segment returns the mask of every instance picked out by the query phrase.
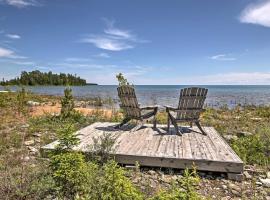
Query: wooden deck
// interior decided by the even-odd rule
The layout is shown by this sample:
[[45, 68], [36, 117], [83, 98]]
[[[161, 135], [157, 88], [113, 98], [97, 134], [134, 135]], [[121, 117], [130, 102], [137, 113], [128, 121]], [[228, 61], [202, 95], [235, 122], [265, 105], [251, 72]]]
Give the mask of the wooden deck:
[[[89, 147], [93, 142], [93, 137], [98, 137], [105, 133], [112, 134], [116, 139], [114, 156], [117, 162], [124, 164], [134, 164], [137, 160], [141, 166], [153, 166], [158, 167], [181, 168], [191, 167], [193, 163], [196, 165], [198, 170], [222, 172], [237, 174], [241, 174], [243, 170], [243, 162], [213, 127], [203, 127], [207, 135], [200, 134], [197, 127], [190, 128], [186, 127], [184, 128], [184, 134], [181, 136], [175, 135], [174, 128], [171, 128], [170, 132], [166, 133], [165, 125], [157, 125], [157, 129], [153, 129], [151, 125], [145, 125], [145, 127], [135, 131], [130, 126], [126, 126], [120, 129], [114, 129], [115, 123], [95, 123], [78, 131], [81, 142], [74, 150], [85, 152], [89, 151]], [[52, 150], [57, 143], [56, 141], [41, 148], [44, 150]]]

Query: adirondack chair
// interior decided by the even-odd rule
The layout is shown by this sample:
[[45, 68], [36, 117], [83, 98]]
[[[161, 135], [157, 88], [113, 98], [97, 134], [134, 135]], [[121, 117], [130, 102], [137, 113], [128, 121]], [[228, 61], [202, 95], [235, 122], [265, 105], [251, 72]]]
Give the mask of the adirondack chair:
[[[169, 107], [171, 106], [166, 106], [166, 111], [168, 114], [168, 122], [167, 127], [169, 132], [171, 121], [174, 126], [177, 134], [183, 133], [181, 129], [179, 133], [179, 129], [177, 123], [178, 122], [189, 122], [191, 127], [193, 122], [197, 125], [202, 134], [206, 135], [205, 131], [202, 128], [199, 121], [200, 114], [204, 111], [203, 106], [208, 90], [209, 89], [194, 87], [190, 87], [192, 88], [185, 88], [180, 91], [180, 95], [178, 107], [177, 108]], [[173, 116], [172, 112], [176, 113], [176, 117]]]
[[[120, 108], [123, 109], [124, 113], [124, 118], [122, 122], [118, 125], [117, 124], [116, 128], [119, 128], [130, 121], [132, 119], [138, 120], [142, 123], [144, 119], [147, 119], [151, 117], [154, 117], [153, 125], [155, 129], [156, 127], [156, 116], [158, 109], [158, 107], [156, 106], [140, 107], [137, 100], [135, 92], [135, 90], [132, 86], [128, 85], [123, 85], [125, 86], [119, 86], [117, 89], [121, 104], [120, 103]], [[150, 111], [142, 115], [142, 111], [143, 111]]]

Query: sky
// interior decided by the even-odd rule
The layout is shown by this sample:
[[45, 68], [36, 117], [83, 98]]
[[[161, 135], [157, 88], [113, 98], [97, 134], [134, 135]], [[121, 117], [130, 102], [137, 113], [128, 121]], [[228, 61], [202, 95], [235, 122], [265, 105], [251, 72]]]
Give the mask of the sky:
[[117, 84], [116, 74], [122, 72], [131, 83], [138, 85], [205, 85], [228, 84], [270, 84], [270, 0], [206, 0], [202, 1], [194, 0], [136, 0], [130, 1], [122, 0], [0, 0], [0, 78], [10, 79], [20, 75], [21, 70], [30, 71], [34, 70], [70, 73], [75, 74], [87, 80], [87, 82], [102, 84]]

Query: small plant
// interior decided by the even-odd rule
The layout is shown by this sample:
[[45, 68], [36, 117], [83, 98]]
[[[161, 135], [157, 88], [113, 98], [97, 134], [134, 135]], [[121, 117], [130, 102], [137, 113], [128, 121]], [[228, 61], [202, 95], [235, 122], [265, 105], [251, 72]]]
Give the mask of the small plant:
[[112, 159], [112, 157], [111, 155], [114, 151], [115, 150], [113, 146], [114, 146], [116, 138], [110, 133], [104, 132], [105, 133], [101, 136], [96, 138], [93, 138], [93, 145], [89, 147], [89, 152], [92, 152], [88, 154], [88, 158], [101, 164], [106, 162]]
[[72, 150], [73, 147], [79, 144], [79, 138], [74, 134], [75, 130], [74, 125], [70, 124], [62, 128], [57, 131], [57, 134], [59, 143], [56, 148], [56, 150], [61, 151], [68, 151]]
[[196, 169], [194, 166], [192, 171], [191, 171], [187, 168], [184, 173], [184, 177], [177, 180], [177, 182], [172, 184], [171, 188], [168, 189], [170, 190], [162, 190], [159, 192], [153, 197], [148, 200], [152, 200], [199, 200], [203, 198], [196, 192], [196, 186], [199, 182], [199, 178], [197, 174]]
[[87, 185], [86, 183], [90, 180], [88, 179], [89, 173], [89, 169], [87, 164], [84, 159], [84, 157], [81, 153], [75, 152], [69, 152], [65, 153], [62, 153], [55, 155], [51, 157], [51, 163], [50, 165], [53, 172], [53, 174], [52, 175], [56, 185], [56, 189], [58, 190], [59, 194], [60, 197], [69, 199], [73, 199], [79, 194], [85, 193], [87, 189]]
[[252, 164], [258, 164], [263, 166], [267, 166], [270, 162], [270, 130], [266, 128], [261, 130], [261, 131], [265, 133], [264, 138], [262, 133], [239, 138], [240, 139], [234, 140], [232, 142], [232, 147], [245, 163]]
[[27, 94], [25, 90], [25, 88], [22, 88], [17, 94], [17, 110], [19, 114], [25, 114], [26, 112], [27, 95]]
[[70, 117], [74, 111], [75, 103], [74, 105], [74, 100], [72, 94], [72, 89], [70, 88], [66, 88], [64, 91], [64, 96], [61, 101], [61, 116], [64, 118]]
[[104, 179], [103, 180], [100, 184], [102, 188], [101, 199], [106, 200], [118, 199], [121, 200], [141, 200], [143, 199], [143, 195], [136, 189], [132, 183], [125, 175], [125, 171], [120, 167], [119, 167], [115, 161], [109, 161], [108, 163], [103, 166]]
[[116, 75], [116, 77], [119, 83], [119, 86], [129, 85], [129, 83], [125, 77], [124, 77], [122, 73], [118, 73], [120, 74]]

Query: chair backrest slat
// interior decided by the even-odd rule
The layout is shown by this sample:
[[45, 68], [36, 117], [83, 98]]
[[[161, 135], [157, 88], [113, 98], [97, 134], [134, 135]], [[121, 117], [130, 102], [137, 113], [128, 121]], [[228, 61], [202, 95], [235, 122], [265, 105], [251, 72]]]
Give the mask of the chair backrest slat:
[[132, 86], [124, 85], [126, 86], [121, 86], [117, 88], [118, 94], [119, 97], [121, 102], [120, 107], [121, 108], [122, 108], [126, 117], [136, 118], [140, 118], [141, 116], [141, 111], [136, 97], [135, 90]]
[[203, 106], [205, 101], [208, 90], [209, 89], [204, 88], [193, 87], [189, 88], [185, 88], [180, 91], [180, 95], [178, 107], [177, 115], [177, 119], [181, 120], [185, 120], [185, 119], [189, 120], [190, 119], [195, 119], [193, 120], [199, 119], [200, 114], [202, 111]]

